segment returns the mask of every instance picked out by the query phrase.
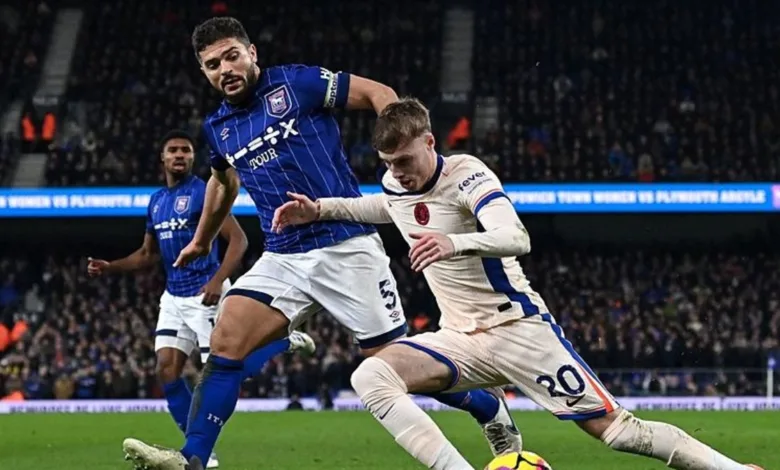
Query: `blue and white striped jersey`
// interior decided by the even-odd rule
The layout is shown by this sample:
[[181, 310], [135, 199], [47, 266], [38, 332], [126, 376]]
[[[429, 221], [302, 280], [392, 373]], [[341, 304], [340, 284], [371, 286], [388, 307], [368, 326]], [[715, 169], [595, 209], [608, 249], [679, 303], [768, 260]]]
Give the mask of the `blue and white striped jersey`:
[[348, 73], [333, 73], [324, 68], [299, 65], [286, 65], [263, 69], [249, 99], [239, 106], [224, 102], [216, 112], [208, 116], [204, 124], [204, 132], [210, 147], [212, 167], [220, 171], [235, 168], [244, 187], [255, 204], [266, 239], [266, 250], [279, 253], [298, 253], [337, 244], [355, 236], [376, 232], [374, 226], [352, 222], [324, 221], [289, 228], [281, 234], [271, 233], [271, 223], [275, 209], [288, 201], [287, 191], [304, 194], [313, 199], [325, 197], [360, 197], [359, 184], [350, 167], [342, 146], [338, 124], [331, 110], [346, 105], [350, 78]]
[[181, 250], [193, 239], [203, 207], [206, 185], [199, 177], [190, 176], [171, 188], [165, 187], [154, 193], [151, 197], [147, 211], [146, 231], [154, 235], [157, 239], [167, 277], [166, 290], [172, 295], [182, 297], [194, 296], [214, 275], [219, 267], [216, 239], [209, 255], [195, 260], [184, 267], [174, 268], [173, 265]]

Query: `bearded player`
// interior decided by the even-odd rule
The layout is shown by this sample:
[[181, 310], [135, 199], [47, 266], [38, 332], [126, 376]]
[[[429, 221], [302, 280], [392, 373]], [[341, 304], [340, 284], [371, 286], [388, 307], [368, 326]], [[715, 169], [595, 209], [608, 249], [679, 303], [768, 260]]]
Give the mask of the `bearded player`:
[[[89, 258], [88, 274], [93, 277], [111, 273], [135, 272], [150, 268], [162, 260], [166, 275], [166, 288], [160, 300], [160, 310], [155, 335], [156, 371], [171, 415], [182, 432], [186, 432], [188, 413], [193, 399], [188, 383], [181, 375], [190, 354], [199, 353], [204, 364], [210, 354], [209, 339], [215, 324], [220, 300], [230, 286], [229, 277], [238, 267], [247, 247], [247, 237], [233, 216], [227, 217], [219, 232], [227, 244], [223, 262], [219, 263], [216, 241], [209, 255], [185, 267], [173, 267], [179, 251], [191, 241], [203, 207], [206, 183], [192, 173], [195, 146], [193, 138], [184, 131], [172, 130], [163, 137], [160, 156], [167, 185], [151, 196], [147, 211], [146, 230], [142, 246], [127, 257], [110, 261]], [[248, 377], [257, 374], [269, 359], [282, 352], [300, 349], [313, 352], [315, 343], [305, 333], [293, 332], [288, 339], [282, 339], [250, 355], [243, 364], [243, 376]], [[207, 461], [207, 468], [217, 468], [220, 464], [213, 452]]]
[[[251, 351], [284, 336], [315, 313], [325, 310], [354, 334], [364, 355], [370, 356], [406, 334], [405, 318], [382, 242], [372, 225], [358, 222], [316, 222], [279, 235], [271, 230], [274, 211], [288, 200], [287, 192], [299, 192], [314, 198], [327, 197], [359, 198], [359, 187], [342, 148], [337, 122], [332, 113], [333, 108], [381, 110], [398, 98], [390, 87], [347, 73], [334, 73], [324, 68], [292, 65], [258, 68], [256, 51], [239, 20], [220, 16], [198, 26], [193, 34], [193, 46], [202, 70], [211, 84], [225, 96], [222, 106], [205, 120], [204, 131], [211, 150], [212, 176], [207, 187], [203, 214], [192, 242], [182, 250], [176, 265], [181, 266], [207, 255], [220, 226], [227, 217], [242, 184], [256, 205], [266, 239], [264, 254], [252, 268], [227, 291], [219, 321], [211, 337], [211, 353], [196, 389], [185, 443], [181, 451], [164, 450], [130, 438], [122, 445], [140, 469], [200, 469], [214, 447], [220, 430], [235, 409], [239, 391], [242, 361]], [[518, 450], [522, 445], [500, 389], [430, 395], [443, 403], [470, 412], [481, 425], [494, 454]]]
[[386, 106], [377, 121], [372, 143], [389, 169], [382, 179], [383, 193], [359, 198], [323, 198], [313, 201], [305, 195], [291, 194], [293, 200], [276, 211], [273, 228], [281, 233], [289, 226], [327, 220], [346, 220], [367, 223], [394, 223], [410, 245], [411, 269], [423, 272], [441, 309], [441, 330], [396, 342], [363, 362], [352, 375], [352, 383], [362, 402], [404, 449], [429, 468], [440, 470], [470, 470], [474, 469], [449, 442], [428, 415], [406, 394], [457, 391], [514, 384], [528, 397], [563, 420], [574, 420], [581, 429], [616, 450], [656, 458], [679, 470], [740, 470], [759, 467], [743, 465], [721, 454], [672, 425], [640, 419], [620, 407], [562, 333], [539, 294], [532, 290], [515, 257], [530, 252], [530, 238], [495, 174], [473, 155], [455, 155], [446, 159], [436, 153], [427, 109], [418, 100], [406, 99]]

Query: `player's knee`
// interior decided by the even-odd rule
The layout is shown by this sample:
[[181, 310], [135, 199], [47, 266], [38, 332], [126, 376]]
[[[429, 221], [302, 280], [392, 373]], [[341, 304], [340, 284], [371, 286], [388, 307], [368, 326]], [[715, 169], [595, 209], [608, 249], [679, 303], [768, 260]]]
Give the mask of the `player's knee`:
[[210, 339], [210, 352], [214, 355], [231, 358], [240, 358], [241, 330], [232, 327], [229, 322], [221, 322], [213, 329]]
[[289, 327], [289, 321], [281, 312], [251, 298], [238, 295], [225, 297], [219, 319], [211, 334], [210, 343], [210, 351], [212, 355], [233, 359], [241, 360], [254, 350], [286, 335]]
[[156, 376], [159, 382], [163, 384], [174, 382], [181, 376], [183, 365], [181, 366], [169, 356], [165, 355], [158, 355], [155, 370]]
[[366, 404], [366, 399], [370, 401], [377, 395], [382, 395], [386, 394], [390, 391], [400, 391], [400, 393], [406, 393], [406, 386], [401, 378], [386, 361], [376, 357], [369, 357], [363, 361], [360, 365], [353, 373], [351, 377], [351, 383], [353, 388]]
[[223, 305], [219, 320], [212, 331], [210, 339], [210, 353], [215, 355], [232, 359], [241, 359], [252, 350], [247, 345], [249, 336], [251, 329], [251, 325], [246, 324], [243, 318], [243, 310], [240, 308], [235, 308], [234, 302], [229, 301], [234, 299], [228, 298]]

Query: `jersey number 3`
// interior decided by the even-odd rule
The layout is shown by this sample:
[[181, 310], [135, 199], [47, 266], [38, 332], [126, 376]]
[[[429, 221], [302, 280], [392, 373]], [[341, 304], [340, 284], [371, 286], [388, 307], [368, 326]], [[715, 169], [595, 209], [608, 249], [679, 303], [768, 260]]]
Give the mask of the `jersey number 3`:
[[392, 288], [392, 285], [389, 280], [383, 280], [379, 282], [379, 290], [382, 297], [386, 302], [385, 307], [389, 310], [393, 310], [396, 306], [397, 302], [397, 298], [396, 294]]

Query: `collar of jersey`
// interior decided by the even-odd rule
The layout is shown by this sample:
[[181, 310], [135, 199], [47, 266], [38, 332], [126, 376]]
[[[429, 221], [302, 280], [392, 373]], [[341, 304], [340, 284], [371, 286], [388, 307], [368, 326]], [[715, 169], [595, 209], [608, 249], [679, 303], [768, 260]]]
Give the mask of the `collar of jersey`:
[[437, 183], [441, 175], [444, 163], [444, 157], [438, 153], [437, 158], [437, 165], [433, 176], [419, 190], [403, 192], [395, 192], [386, 188], [383, 183], [381, 186], [384, 193], [395, 196], [412, 196], [425, 194], [431, 190]]
[[194, 174], [191, 174], [186, 177], [178, 182], [178, 183], [171, 187], [170, 187], [166, 185], [165, 189], [169, 191], [173, 191], [183, 186], [188, 183], [195, 177]]

